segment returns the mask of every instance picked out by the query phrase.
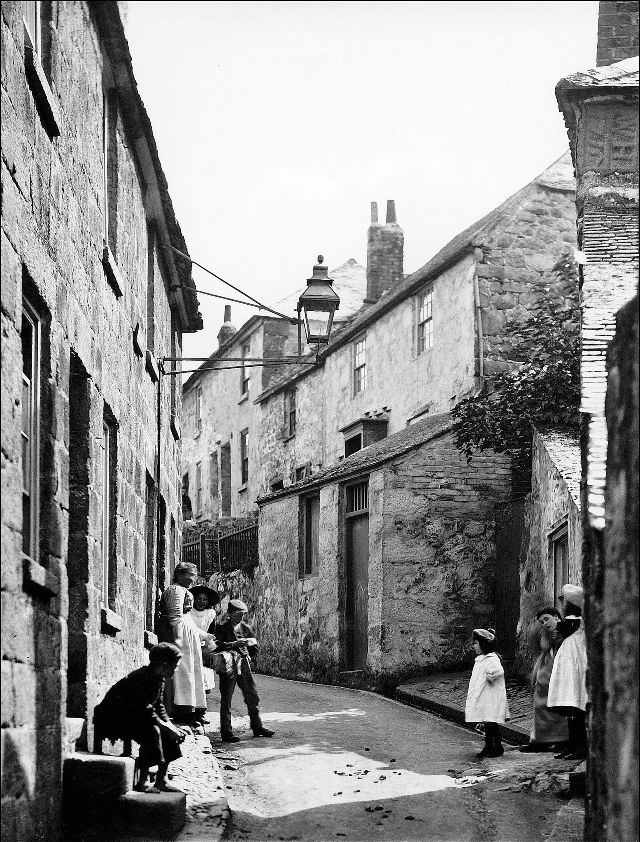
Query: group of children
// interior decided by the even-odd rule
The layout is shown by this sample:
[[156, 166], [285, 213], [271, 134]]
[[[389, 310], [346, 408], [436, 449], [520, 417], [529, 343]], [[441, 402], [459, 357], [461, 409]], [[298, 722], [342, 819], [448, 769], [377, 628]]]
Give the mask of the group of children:
[[[272, 737], [274, 732], [264, 727], [260, 717], [258, 696], [251, 669], [251, 657], [258, 645], [250, 628], [242, 622], [247, 606], [239, 600], [230, 600], [226, 615], [219, 620], [207, 586], [193, 584], [191, 570], [177, 569], [176, 584], [165, 603], [176, 608], [164, 615], [172, 632], [173, 642], [164, 640], [149, 651], [149, 665], [135, 670], [112, 687], [94, 711], [94, 726], [101, 739], [136, 741], [140, 746], [138, 762], [139, 775], [136, 789], [157, 793], [173, 789], [166, 782], [167, 765], [182, 754], [179, 745], [206, 708], [205, 696], [214, 686], [214, 672], [218, 672], [220, 684], [220, 731], [223, 742], [238, 742], [231, 728], [231, 702], [236, 683], [241, 689], [249, 714], [251, 728], [255, 737]], [[581, 587], [566, 584], [562, 590], [563, 618], [555, 608], [544, 608], [536, 615], [541, 625], [540, 654], [534, 668], [534, 725], [529, 744], [520, 749], [527, 752], [561, 748], [556, 757], [579, 760], [586, 755], [586, 642], [581, 617], [583, 594]], [[465, 721], [484, 726], [485, 743], [477, 758], [498, 757], [504, 753], [499, 727], [509, 718], [504, 669], [498, 652], [495, 630], [476, 628], [472, 636], [476, 656], [467, 694]], [[190, 699], [196, 706], [173, 704], [173, 722], [165, 705], [165, 681], [176, 687], [173, 701]], [[149, 780], [151, 767], [159, 768], [153, 784]]]
[[[557, 750], [556, 759], [582, 760], [586, 755], [586, 708], [588, 700], [586, 685], [587, 654], [585, 634], [581, 616], [584, 597], [583, 588], [569, 584], [563, 586], [560, 600], [563, 607], [563, 617], [555, 608], [547, 607], [538, 612], [537, 618], [541, 626], [540, 653], [534, 667], [533, 684], [534, 723], [529, 743], [521, 751], [540, 751]], [[465, 711], [465, 722], [484, 725], [485, 744], [477, 756], [481, 758], [501, 756], [504, 752], [499, 728], [509, 717], [504, 668], [496, 651], [497, 643], [494, 629], [479, 629], [473, 630], [473, 643], [476, 656], [469, 686]]]
[[[206, 695], [214, 689], [216, 672], [220, 685], [220, 729], [222, 742], [237, 742], [231, 723], [231, 702], [236, 685], [240, 686], [248, 711], [254, 737], [272, 737], [274, 732], [262, 724], [251, 664], [258, 646], [252, 631], [243, 619], [248, 606], [238, 599], [229, 600], [226, 613], [219, 618], [216, 609], [221, 595], [203, 583], [196, 584], [197, 570], [193, 564], [179, 563], [174, 572], [174, 580], [162, 595], [159, 634], [165, 639], [150, 649], [148, 665], [135, 670], [112, 686], [94, 710], [94, 730], [100, 751], [102, 739], [132, 741], [139, 743], [137, 791], [156, 793], [176, 790], [166, 783], [167, 765], [181, 755], [180, 744], [191, 731], [201, 732], [207, 707]], [[150, 769], [156, 765], [158, 770], [154, 782], [150, 782]]]

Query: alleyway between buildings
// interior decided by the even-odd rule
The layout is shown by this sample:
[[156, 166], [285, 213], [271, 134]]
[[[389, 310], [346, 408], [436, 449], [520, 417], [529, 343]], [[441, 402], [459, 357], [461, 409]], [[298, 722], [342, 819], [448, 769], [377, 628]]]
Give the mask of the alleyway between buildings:
[[[260, 675], [258, 681], [265, 724], [277, 731], [274, 739], [252, 739], [240, 693], [234, 697], [234, 729], [242, 741], [231, 745], [220, 743], [217, 728], [217, 692], [210, 701], [212, 751], [220, 760], [224, 782], [193, 772], [187, 763], [176, 781], [188, 791], [188, 822], [178, 839], [186, 842], [203, 842], [217, 839], [256, 840], [404, 840], [522, 842], [569, 842], [581, 839], [583, 815], [578, 801], [567, 801], [569, 772], [575, 767], [546, 754], [523, 754], [508, 744], [503, 758], [478, 762], [474, 756], [482, 746], [481, 736], [436, 716], [363, 691], [289, 681]], [[213, 804], [222, 784], [232, 814], [224, 832], [220, 807]]]

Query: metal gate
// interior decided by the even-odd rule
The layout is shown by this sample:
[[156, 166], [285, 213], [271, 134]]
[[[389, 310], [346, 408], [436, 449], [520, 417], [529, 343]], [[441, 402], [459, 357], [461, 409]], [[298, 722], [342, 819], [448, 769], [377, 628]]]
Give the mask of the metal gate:
[[201, 577], [207, 578], [216, 572], [230, 572], [241, 569], [252, 570], [258, 565], [258, 541], [257, 524], [227, 533], [214, 533], [210, 535], [202, 535], [196, 540], [182, 545], [182, 561], [195, 564]]

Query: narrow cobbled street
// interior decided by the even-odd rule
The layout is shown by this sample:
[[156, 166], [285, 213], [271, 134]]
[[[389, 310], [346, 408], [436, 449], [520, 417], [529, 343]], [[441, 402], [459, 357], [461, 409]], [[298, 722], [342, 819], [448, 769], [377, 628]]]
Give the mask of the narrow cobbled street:
[[[482, 744], [480, 736], [437, 717], [371, 693], [283, 680], [260, 675], [258, 681], [265, 724], [277, 731], [274, 739], [252, 739], [240, 693], [234, 697], [234, 727], [242, 742], [226, 747], [224, 782], [232, 816], [224, 838], [236, 840], [373, 840], [499, 840], [503, 842], [536, 842], [551, 838], [568, 842], [572, 837], [571, 820], [561, 837], [553, 833], [559, 812], [569, 806], [558, 795], [568, 789], [568, 772], [576, 765], [554, 760], [552, 755], [527, 755], [508, 745], [504, 757], [480, 762], [474, 759]], [[218, 735], [212, 734], [215, 749]]]

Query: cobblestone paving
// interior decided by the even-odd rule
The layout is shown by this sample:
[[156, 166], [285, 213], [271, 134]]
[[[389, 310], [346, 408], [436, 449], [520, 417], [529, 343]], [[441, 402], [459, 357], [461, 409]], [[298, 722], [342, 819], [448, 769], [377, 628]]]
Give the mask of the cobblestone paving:
[[169, 766], [170, 783], [186, 792], [187, 796], [187, 820], [185, 826], [176, 839], [182, 841], [196, 842], [201, 839], [210, 842], [220, 839], [225, 829], [228, 812], [223, 781], [220, 769], [220, 762], [214, 753], [224, 755], [213, 747], [208, 735], [192, 735], [187, 737], [182, 745], [183, 756]]

